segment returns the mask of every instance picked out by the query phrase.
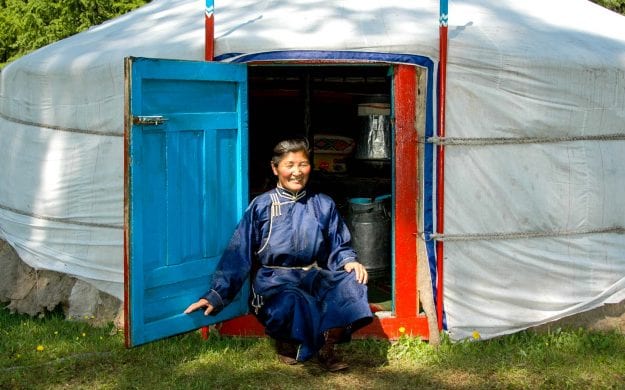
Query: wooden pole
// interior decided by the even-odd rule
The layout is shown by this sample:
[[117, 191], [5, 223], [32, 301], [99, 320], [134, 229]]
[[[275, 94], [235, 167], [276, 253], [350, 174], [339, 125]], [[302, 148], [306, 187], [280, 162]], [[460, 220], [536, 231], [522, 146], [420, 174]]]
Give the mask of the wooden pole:
[[214, 57], [214, 0], [206, 0], [205, 15], [205, 61], [213, 61]]
[[[439, 30], [439, 67], [438, 90], [438, 135], [441, 139], [445, 137], [445, 108], [446, 86], [447, 47], [448, 41], [448, 4], [447, 0], [440, 0], [440, 7]], [[438, 157], [437, 168], [437, 234], [443, 234], [444, 230], [444, 183], [445, 149], [442, 144], [437, 146], [437, 153]], [[444, 250], [442, 241], [437, 241], [436, 246], [437, 268], [437, 317], [439, 330], [443, 329], [443, 284]]]

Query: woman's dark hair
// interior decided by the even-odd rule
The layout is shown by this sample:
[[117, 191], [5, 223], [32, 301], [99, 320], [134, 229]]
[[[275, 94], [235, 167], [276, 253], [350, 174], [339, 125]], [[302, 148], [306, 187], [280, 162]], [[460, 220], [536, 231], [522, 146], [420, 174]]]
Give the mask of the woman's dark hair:
[[293, 152], [304, 152], [309, 159], [310, 155], [310, 148], [308, 140], [305, 138], [297, 138], [293, 139], [288, 139], [280, 141], [274, 148], [272, 157], [271, 162], [274, 167], [277, 167], [286, 154]]

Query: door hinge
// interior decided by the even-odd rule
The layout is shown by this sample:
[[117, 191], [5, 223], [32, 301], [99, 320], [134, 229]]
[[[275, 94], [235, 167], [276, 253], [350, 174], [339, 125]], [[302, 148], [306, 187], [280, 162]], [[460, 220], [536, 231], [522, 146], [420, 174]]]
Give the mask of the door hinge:
[[133, 124], [138, 125], [158, 125], [163, 124], [168, 119], [162, 116], [133, 116]]

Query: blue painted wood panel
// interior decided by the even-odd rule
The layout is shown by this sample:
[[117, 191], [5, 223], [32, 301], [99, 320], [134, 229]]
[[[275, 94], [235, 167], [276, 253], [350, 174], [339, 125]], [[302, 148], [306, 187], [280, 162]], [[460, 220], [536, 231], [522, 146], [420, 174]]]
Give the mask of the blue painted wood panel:
[[[246, 65], [137, 58], [127, 58], [126, 63], [127, 91], [127, 210], [127, 309], [127, 345], [133, 346], [219, 322], [247, 312], [248, 286], [243, 289], [236, 300], [218, 315], [205, 317], [201, 312], [185, 315], [182, 311], [206, 291], [218, 261], [247, 203], [248, 196], [247, 157], [247, 71]], [[161, 116], [164, 121], [159, 124], [142, 124], [140, 117]]]

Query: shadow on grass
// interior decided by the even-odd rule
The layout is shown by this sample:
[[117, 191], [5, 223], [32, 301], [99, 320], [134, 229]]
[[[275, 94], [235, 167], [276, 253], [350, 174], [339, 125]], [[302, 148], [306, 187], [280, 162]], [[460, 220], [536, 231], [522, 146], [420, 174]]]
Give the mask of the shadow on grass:
[[[122, 333], [111, 334], [111, 328], [96, 329], [80, 322], [66, 321], [60, 316], [54, 315], [41, 319], [10, 315], [6, 310], [0, 310], [0, 388], [16, 389], [29, 388], [73, 388], [238, 389], [243, 388], [284, 389], [348, 389], [479, 388], [595, 388], [610, 387], [625, 388], [625, 340], [622, 334], [589, 332], [580, 330], [564, 331], [541, 335], [525, 332], [488, 341], [452, 343], [445, 339], [438, 349], [416, 339], [405, 338], [393, 343], [381, 340], [356, 340], [338, 347], [350, 367], [346, 372], [328, 373], [314, 361], [292, 366], [283, 365], [277, 358], [272, 344], [268, 338], [221, 337], [212, 333], [208, 340], [203, 340], [198, 332], [184, 334], [131, 349], [124, 349]], [[39, 345], [45, 348], [37, 352]]]

